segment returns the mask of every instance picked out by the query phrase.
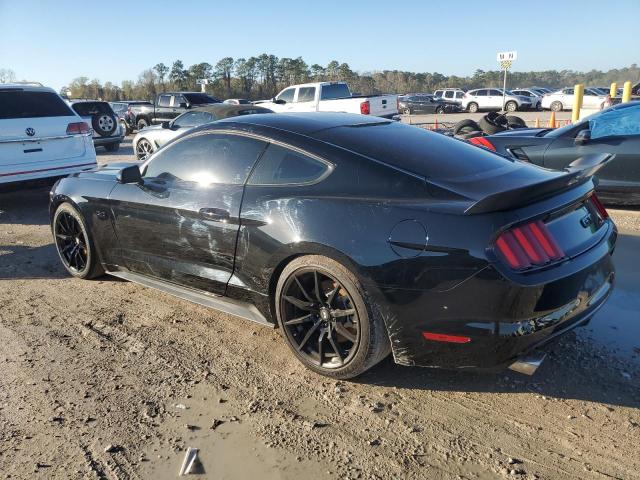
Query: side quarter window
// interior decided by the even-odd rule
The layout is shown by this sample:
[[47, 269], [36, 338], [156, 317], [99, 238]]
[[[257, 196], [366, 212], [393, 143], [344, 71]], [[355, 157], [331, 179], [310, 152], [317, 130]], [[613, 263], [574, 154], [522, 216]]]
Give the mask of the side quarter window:
[[157, 155], [152, 158], [145, 168], [144, 177], [163, 180], [168, 186], [183, 188], [202, 188], [214, 184], [243, 184], [257, 159], [265, 149], [267, 143], [259, 140], [238, 135], [207, 133], [200, 133], [185, 138], [174, 143], [159, 151]]
[[292, 149], [287, 148], [279, 145], [270, 144], [265, 152], [260, 159], [249, 179], [248, 184], [253, 185], [272, 185], [295, 184], [304, 184], [314, 182], [319, 180], [331, 172], [331, 165], [319, 160], [311, 157]]

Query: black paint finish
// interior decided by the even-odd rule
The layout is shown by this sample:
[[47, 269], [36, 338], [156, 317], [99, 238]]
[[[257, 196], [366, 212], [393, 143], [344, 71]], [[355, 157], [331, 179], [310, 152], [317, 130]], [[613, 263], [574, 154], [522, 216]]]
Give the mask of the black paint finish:
[[[615, 225], [608, 219], [591, 235], [580, 233], [582, 250], [559, 264], [529, 272], [514, 272], [497, 259], [492, 243], [503, 229], [534, 219], [553, 219], [554, 235], [561, 244], [581, 228], [578, 215], [564, 215], [577, 209], [593, 191], [592, 179], [563, 183], [565, 174], [511, 161], [459, 141], [394, 122], [354, 115], [316, 114], [264, 114], [226, 120], [199, 127], [174, 141], [179, 142], [203, 130], [251, 137], [301, 150], [330, 164], [330, 173], [319, 181], [297, 185], [212, 185], [195, 193], [164, 189], [157, 179], [145, 178], [142, 184], [117, 184], [115, 175], [124, 165], [110, 165], [60, 180], [51, 192], [51, 213], [63, 200], [74, 204], [84, 216], [103, 264], [108, 271], [130, 271], [208, 292], [253, 303], [267, 319], [273, 320], [273, 296], [279, 273], [291, 259], [304, 254], [321, 254], [340, 262], [357, 275], [386, 324], [396, 363], [448, 367], [491, 367], [509, 362], [529, 349], [587, 320], [609, 295], [614, 276], [611, 258], [616, 236]], [[487, 197], [515, 187], [558, 184], [557, 192], [544, 191], [544, 196], [509, 200], [509, 208], [483, 208], [483, 213], [469, 214], [469, 209]], [[470, 337], [471, 341], [463, 344], [441, 343], [423, 338], [424, 331]], [[341, 141], [352, 130], [367, 146]], [[404, 139], [396, 159], [388, 140]], [[229, 217], [217, 217], [219, 209], [229, 213]]]

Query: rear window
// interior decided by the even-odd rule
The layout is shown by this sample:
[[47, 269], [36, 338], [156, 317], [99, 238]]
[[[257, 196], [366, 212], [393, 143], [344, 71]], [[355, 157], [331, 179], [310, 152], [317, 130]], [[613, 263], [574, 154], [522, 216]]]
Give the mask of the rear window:
[[475, 147], [465, 142], [454, 139], [413, 126], [404, 125], [396, 122], [385, 122], [372, 124], [361, 124], [357, 126], [344, 126], [325, 130], [313, 134], [320, 139], [335, 144], [387, 164], [425, 177], [429, 180], [450, 180], [454, 178], [466, 177], [470, 180], [492, 170], [513, 166], [513, 161], [480, 148]]
[[351, 96], [351, 94], [347, 85], [348, 84], [340, 83], [338, 84], [329, 84], [321, 86], [321, 100], [326, 100], [343, 98], [347, 98]]
[[51, 117], [68, 116], [75, 116], [68, 105], [56, 94], [52, 92], [43, 92], [25, 91], [12, 89], [10, 90], [0, 90], [0, 119], [25, 118]]
[[194, 104], [202, 104], [221, 103], [221, 101], [216, 98], [203, 93], [188, 93], [183, 95], [189, 103]]
[[92, 116], [106, 114], [113, 114], [113, 111], [107, 102], [82, 102], [73, 104], [72, 107], [80, 116]]

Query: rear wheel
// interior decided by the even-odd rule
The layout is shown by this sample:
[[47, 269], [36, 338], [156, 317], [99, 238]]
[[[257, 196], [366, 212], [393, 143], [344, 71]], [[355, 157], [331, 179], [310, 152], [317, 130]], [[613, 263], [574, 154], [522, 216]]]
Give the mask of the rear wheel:
[[410, 115], [411, 113], [411, 112], [410, 108], [407, 107], [402, 110], [402, 113], [406, 115]]
[[436, 108], [435, 113], [438, 114], [444, 114], [445, 112], [445, 111], [444, 107], [440, 106]]
[[136, 145], [136, 155], [139, 160], [144, 160], [153, 153], [153, 146], [147, 139], [143, 138], [138, 141]]
[[137, 129], [140, 130], [141, 130], [149, 125], [148, 121], [146, 119], [142, 118], [137, 121]]
[[559, 112], [563, 110], [563, 106], [561, 102], [557, 101], [551, 102], [550, 109], [555, 112]]
[[479, 108], [478, 104], [474, 102], [472, 102], [468, 104], [468, 108], [467, 106], [469, 112], [474, 113], [478, 112]]
[[390, 345], [382, 319], [370, 301], [365, 301], [366, 294], [357, 278], [342, 265], [328, 258], [314, 255], [297, 258], [285, 267], [278, 281], [276, 289], [276, 311], [279, 324], [286, 342], [299, 360], [308, 368], [320, 374], [335, 378], [344, 379], [355, 377], [375, 365], [390, 353]]
[[85, 222], [79, 212], [70, 203], [62, 203], [57, 209], [54, 215], [52, 228], [57, 251], [65, 269], [73, 276], [84, 279], [92, 279], [105, 273], [98, 260], [94, 246]]

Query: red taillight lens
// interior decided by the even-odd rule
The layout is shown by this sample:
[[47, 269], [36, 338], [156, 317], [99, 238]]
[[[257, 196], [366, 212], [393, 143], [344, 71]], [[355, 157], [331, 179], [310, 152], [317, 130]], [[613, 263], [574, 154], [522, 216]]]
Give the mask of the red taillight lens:
[[606, 209], [599, 199], [597, 197], [594, 193], [590, 199], [592, 204], [593, 204], [602, 220], [608, 219], [609, 215]]
[[370, 113], [370, 103], [369, 101], [365, 101], [360, 103], [360, 110], [361, 114], [365, 115], [369, 115]]
[[541, 266], [554, 261], [564, 258], [565, 254], [554, 238], [544, 222], [539, 220], [521, 226], [515, 227], [500, 234], [495, 243], [496, 248], [502, 258], [513, 269], [521, 270], [535, 266]]
[[492, 151], [496, 151], [496, 149], [494, 145], [487, 139], [484, 137], [480, 136], [478, 137], [474, 137], [468, 140], [471, 143], [477, 146], [479, 146], [487, 149]]
[[74, 122], [76, 123], [72, 123], [68, 124], [67, 129], [66, 131], [67, 135], [80, 134], [85, 134], [89, 133], [90, 130], [88, 124], [85, 122]]

